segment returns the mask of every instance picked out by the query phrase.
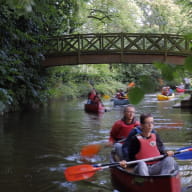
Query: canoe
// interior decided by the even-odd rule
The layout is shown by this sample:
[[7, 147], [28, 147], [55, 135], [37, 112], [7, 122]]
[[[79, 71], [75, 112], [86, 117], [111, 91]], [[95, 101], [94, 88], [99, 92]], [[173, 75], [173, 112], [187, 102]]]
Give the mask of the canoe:
[[125, 105], [129, 104], [129, 103], [128, 99], [115, 99], [117, 98], [113, 99], [114, 105]]
[[[181, 192], [181, 182], [179, 174], [179, 170], [178, 170], [172, 175], [168, 175], [148, 176], [141, 176], [137, 175], [130, 171], [126, 170], [119, 166], [115, 167], [110, 168], [111, 176], [111, 181], [114, 188], [122, 192]], [[110, 158], [111, 163], [115, 163], [113, 153]]]
[[180, 93], [185, 92], [185, 89], [182, 89], [178, 87], [176, 88], [176, 92]]
[[84, 108], [86, 112], [99, 113], [105, 112], [105, 107], [101, 104], [86, 104], [85, 103]]
[[167, 96], [160, 94], [159, 95], [158, 93], [157, 98], [159, 101], [169, 100], [175, 97], [175, 95], [173, 93], [171, 96]]

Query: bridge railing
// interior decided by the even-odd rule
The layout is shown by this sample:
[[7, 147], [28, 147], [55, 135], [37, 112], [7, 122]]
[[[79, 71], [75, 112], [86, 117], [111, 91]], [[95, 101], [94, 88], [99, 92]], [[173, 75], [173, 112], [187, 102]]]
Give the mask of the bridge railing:
[[100, 33], [101, 34], [78, 34], [61, 36], [49, 38], [46, 43], [47, 45], [46, 51], [47, 55], [68, 55], [97, 54], [119, 53], [124, 54], [128, 53], [151, 54], [158, 54], [177, 55], [188, 55], [191, 53], [190, 46], [191, 42], [183, 37], [185, 36], [170, 34], [159, 34], [121, 33], [108, 33], [104, 34]]

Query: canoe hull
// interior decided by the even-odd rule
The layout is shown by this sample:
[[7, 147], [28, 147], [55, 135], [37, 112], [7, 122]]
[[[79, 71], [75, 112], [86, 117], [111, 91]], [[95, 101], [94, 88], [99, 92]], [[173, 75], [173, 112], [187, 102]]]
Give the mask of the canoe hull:
[[185, 92], [185, 89], [182, 89], [177, 87], [176, 90], [176, 92], [181, 93]]
[[178, 171], [175, 175], [165, 176], [139, 176], [132, 173], [130, 173], [126, 171], [122, 168], [118, 166], [119, 167], [114, 167], [110, 169], [111, 173], [111, 179], [113, 187], [118, 190], [122, 192], [181, 192], [181, 186], [179, 173]]
[[159, 94], [158, 96], [157, 94], [157, 99], [160, 101], [169, 100], [175, 97], [175, 95], [174, 94], [170, 96], [167, 96]]
[[105, 112], [105, 107], [100, 104], [99, 105], [95, 104], [86, 104], [85, 103], [84, 108], [86, 112], [96, 113], [100, 113]]
[[116, 105], [125, 105], [129, 104], [129, 103], [128, 99], [115, 99], [113, 101], [115, 106]]

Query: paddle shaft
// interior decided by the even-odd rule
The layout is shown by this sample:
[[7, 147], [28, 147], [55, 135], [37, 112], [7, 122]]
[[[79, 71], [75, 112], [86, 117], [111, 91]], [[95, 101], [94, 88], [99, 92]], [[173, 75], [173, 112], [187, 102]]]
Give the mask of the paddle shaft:
[[192, 148], [188, 148], [174, 152], [174, 155], [179, 154], [185, 152], [192, 151]]
[[[70, 167], [66, 169], [64, 173], [67, 180], [70, 181], [76, 181], [90, 178], [91, 177], [96, 173], [94, 172], [101, 170], [113, 167], [119, 166], [120, 164], [120, 162], [114, 162], [116, 163], [102, 164], [90, 165], [79, 165]], [[167, 154], [163, 155], [161, 155], [156, 157], [152, 157], [139, 160], [131, 161], [127, 162], [127, 165], [134, 164], [143, 161], [147, 162], [148, 161], [154, 161], [163, 158], [167, 156]], [[175, 155], [180, 153], [184, 153], [183, 156], [185, 153], [183, 152], [190, 152], [192, 151], [192, 147], [185, 149], [181, 149], [180, 151], [176, 151], [175, 154]], [[192, 156], [190, 155], [189, 154], [188, 159], [192, 159]]]
[[[142, 161], [146, 161], [144, 162], [150, 161], [154, 161], [165, 157], [166, 156], [168, 155], [166, 154], [165, 154], [155, 157], [148, 158], [144, 159], [138, 160], [127, 162], [127, 165], [138, 163]], [[117, 166], [119, 165], [119, 162], [117, 162], [113, 163], [99, 164], [92, 165], [95, 167], [101, 167], [103, 166], [105, 168]], [[192, 151], [192, 148], [186, 148], [188, 149], [184, 149], [179, 151], [174, 152], [174, 155], [190, 151]]]
[[[166, 156], [164, 155], [160, 155], [160, 156], [148, 158], [144, 159], [131, 161], [127, 162], [127, 165], [129, 165], [141, 162], [142, 161], [146, 161], [144, 162], [150, 161], [154, 161], [162, 158]], [[118, 162], [114, 162], [116, 163], [110, 163], [102, 164], [98, 164], [92, 165], [95, 167], [104, 167], [102, 169], [113, 167], [120, 165], [120, 163]]]
[[[116, 163], [112, 163], [108, 165], [106, 164], [100, 164], [103, 166], [94, 167], [96, 166], [86, 165], [80, 165], [80, 169], [79, 166], [75, 166], [77, 167], [77, 170], [74, 170], [74, 167], [73, 167], [66, 169], [65, 174], [66, 177], [68, 181], [75, 181], [79, 180], [86, 179], [94, 175], [96, 171], [98, 171], [113, 167], [120, 165], [120, 163], [118, 162]], [[151, 161], [159, 159], [164, 157], [164, 155], [160, 155], [160, 156], [139, 160], [127, 162], [127, 164], [133, 164], [137, 163], [141, 161]]]
[[[81, 152], [81, 156], [90, 157], [94, 156], [94, 155], [98, 154], [102, 147], [106, 147], [107, 146], [107, 142], [100, 144], [92, 144], [85, 146], [82, 148], [80, 154]], [[127, 139], [126, 138], [122, 138], [124, 139], [121, 139], [115, 142], [119, 143], [122, 142], [123, 142]]]

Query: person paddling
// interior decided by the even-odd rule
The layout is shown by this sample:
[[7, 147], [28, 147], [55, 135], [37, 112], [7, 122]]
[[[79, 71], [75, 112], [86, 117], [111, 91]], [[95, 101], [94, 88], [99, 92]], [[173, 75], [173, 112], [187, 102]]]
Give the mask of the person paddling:
[[121, 160], [122, 158], [123, 160], [122, 148], [122, 144], [124, 139], [125, 140], [129, 134], [131, 130], [141, 124], [136, 120], [135, 115], [135, 108], [133, 105], [129, 104], [124, 109], [124, 115], [122, 119], [121, 120], [117, 120], [113, 125], [110, 132], [110, 136], [108, 144], [108, 146], [114, 146], [115, 151]]
[[95, 96], [96, 96], [96, 90], [94, 88], [88, 93], [88, 97], [87, 104], [92, 104]]
[[[163, 143], [157, 133], [152, 133], [153, 128], [154, 124], [154, 119], [151, 114], [142, 114], [140, 117], [141, 129], [141, 133], [136, 134], [138, 135], [133, 136], [130, 142], [130, 147], [128, 151], [129, 160], [131, 161], [134, 160], [138, 160], [153, 157], [159, 156], [161, 154], [165, 154], [165, 156], [162, 160], [156, 161], [146, 162], [142, 161], [136, 164], [134, 168], [134, 172], [137, 174], [144, 176], [153, 175], [168, 175], [172, 174], [176, 170], [177, 164], [173, 157], [174, 153], [173, 151], [165, 151], [165, 148]], [[124, 160], [120, 162], [120, 165], [125, 168], [127, 167], [127, 164], [125, 160]]]

